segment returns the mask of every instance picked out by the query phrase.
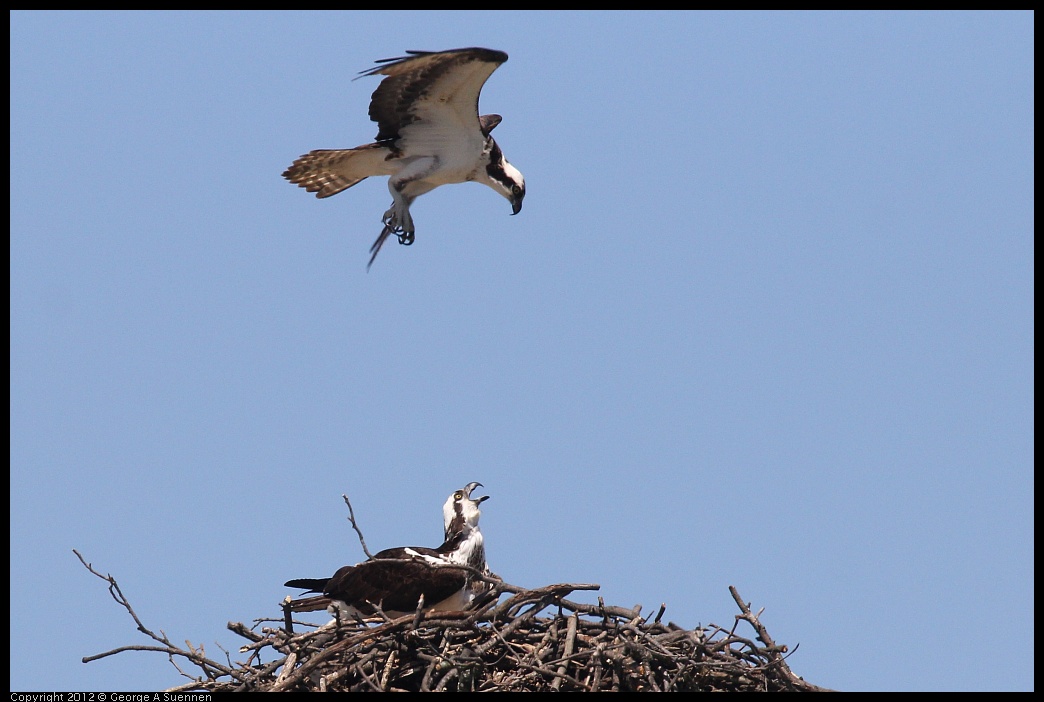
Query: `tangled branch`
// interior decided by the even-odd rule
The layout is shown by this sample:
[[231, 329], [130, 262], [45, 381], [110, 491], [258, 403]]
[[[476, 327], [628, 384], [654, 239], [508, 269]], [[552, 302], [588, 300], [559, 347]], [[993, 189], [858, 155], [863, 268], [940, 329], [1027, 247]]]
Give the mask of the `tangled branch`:
[[[186, 650], [174, 645], [162, 631], [157, 635], [143, 624], [111, 575], [99, 573], [77, 551], [73, 551], [87, 570], [107, 583], [111, 597], [129, 613], [139, 631], [158, 644], [121, 647], [82, 659], [88, 662], [127, 651], [153, 651], [166, 654], [175, 668], [189, 681], [169, 691], [592, 691], [821, 691], [794, 674], [786, 662], [787, 647], [776, 643], [733, 586], [729, 589], [741, 612], [729, 630], [715, 625], [688, 630], [673, 623], [662, 624], [665, 607], [643, 618], [641, 606], [627, 608], [577, 603], [564, 599], [573, 592], [599, 590], [598, 584], [556, 584], [530, 590], [490, 578], [491, 591], [466, 612], [417, 612], [394, 619], [385, 616], [367, 621], [333, 621], [320, 625], [291, 620], [288, 611], [285, 617], [256, 619], [253, 627], [229, 621], [227, 628], [248, 641], [239, 650], [246, 660], [224, 663], [207, 658], [203, 647], [186, 642]], [[742, 622], [753, 628], [753, 639], [736, 633]], [[194, 676], [177, 665], [184, 660], [200, 669]], [[307, 629], [296, 634], [294, 625]]]

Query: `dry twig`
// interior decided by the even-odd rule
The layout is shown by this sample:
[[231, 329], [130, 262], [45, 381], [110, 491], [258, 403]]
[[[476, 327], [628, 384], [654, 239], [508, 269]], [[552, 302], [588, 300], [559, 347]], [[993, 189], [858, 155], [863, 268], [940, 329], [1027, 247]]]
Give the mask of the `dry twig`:
[[[145, 627], [111, 575], [102, 575], [74, 551], [87, 570], [107, 583], [110, 594], [131, 616], [139, 630], [160, 645], [126, 646], [82, 659], [86, 662], [131, 650], [165, 652], [180, 673], [193, 680], [171, 691], [435, 691], [821, 691], [794, 674], [785, 661], [787, 646], [778, 646], [733, 586], [729, 589], [741, 612], [729, 630], [714, 625], [688, 630], [673, 623], [660, 623], [666, 606], [643, 618], [640, 607], [628, 608], [574, 603], [564, 598], [573, 592], [599, 589], [595, 584], [557, 584], [529, 590], [490, 577], [492, 592], [468, 612], [418, 612], [394, 619], [385, 617], [374, 622], [331, 622], [321, 626], [295, 622], [310, 629], [294, 634], [281, 617], [254, 621], [282, 625], [261, 628], [260, 634], [244, 624], [228, 622], [228, 628], [248, 641], [239, 651], [247, 660], [223, 663], [207, 658], [201, 646], [183, 649]], [[202, 671], [194, 677], [177, 668], [177, 659], [188, 660]], [[735, 633], [741, 621], [751, 625], [758, 643]], [[264, 664], [259, 656], [270, 647], [276, 659]]]

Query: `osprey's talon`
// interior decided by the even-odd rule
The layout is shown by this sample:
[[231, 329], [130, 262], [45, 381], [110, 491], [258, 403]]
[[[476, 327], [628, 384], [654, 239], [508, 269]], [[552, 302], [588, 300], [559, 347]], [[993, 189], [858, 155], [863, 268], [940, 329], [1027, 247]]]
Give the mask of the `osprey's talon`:
[[414, 243], [415, 236], [413, 232], [400, 232], [396, 234], [398, 235], [399, 244], [408, 246]]

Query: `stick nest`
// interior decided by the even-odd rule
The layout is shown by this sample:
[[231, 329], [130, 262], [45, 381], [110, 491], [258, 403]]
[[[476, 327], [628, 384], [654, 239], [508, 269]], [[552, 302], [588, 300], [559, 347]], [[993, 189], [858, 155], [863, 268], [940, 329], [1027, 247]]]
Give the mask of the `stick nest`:
[[[110, 575], [102, 575], [80, 557], [86, 568], [109, 583], [110, 595], [132, 615], [140, 631], [161, 644], [157, 646], [126, 646], [83, 659], [87, 662], [133, 649], [163, 652], [189, 682], [168, 691], [497, 691], [514, 692], [569, 691], [822, 691], [793, 673], [786, 662], [788, 647], [776, 644], [734, 587], [729, 589], [740, 610], [731, 628], [712, 625], [690, 629], [661, 621], [665, 607], [643, 618], [640, 606], [629, 608], [576, 603], [564, 598], [576, 590], [598, 590], [598, 585], [562, 584], [528, 590], [495, 580], [489, 593], [468, 612], [421, 612], [393, 619], [363, 621], [332, 621], [321, 626], [292, 620], [285, 606], [283, 619], [258, 619], [253, 628], [230, 621], [228, 628], [249, 641], [238, 650], [247, 660], [234, 662], [227, 651], [222, 662], [207, 657], [202, 646], [177, 647], [163, 634], [155, 634], [142, 624]], [[181, 669], [186, 661], [200, 669], [194, 676]], [[753, 632], [738, 633], [741, 623]]]

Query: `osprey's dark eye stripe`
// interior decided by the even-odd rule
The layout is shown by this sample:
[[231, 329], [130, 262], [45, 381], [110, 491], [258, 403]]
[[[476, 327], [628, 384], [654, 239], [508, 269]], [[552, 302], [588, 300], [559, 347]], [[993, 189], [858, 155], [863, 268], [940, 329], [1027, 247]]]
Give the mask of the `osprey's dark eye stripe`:
[[458, 491], [454, 493], [454, 499], [458, 501], [462, 499], [463, 497], [463, 493], [459, 491]]

